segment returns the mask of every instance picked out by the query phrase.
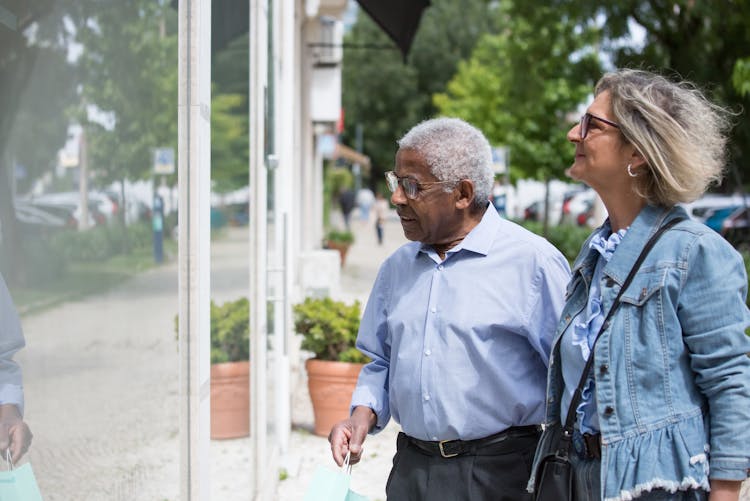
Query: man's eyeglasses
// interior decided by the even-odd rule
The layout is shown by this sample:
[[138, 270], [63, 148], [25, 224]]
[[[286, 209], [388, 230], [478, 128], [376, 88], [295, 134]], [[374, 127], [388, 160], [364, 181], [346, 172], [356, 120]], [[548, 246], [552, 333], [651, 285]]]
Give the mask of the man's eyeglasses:
[[394, 171], [385, 172], [385, 176], [389, 190], [393, 193], [397, 190], [399, 185], [402, 187], [407, 198], [412, 199], [416, 199], [420, 192], [434, 185], [455, 183], [452, 181], [447, 181], [425, 182], [421, 183], [411, 178], [407, 177], [399, 178]]
[[611, 121], [587, 112], [581, 117], [580, 122], [580, 126], [579, 131], [581, 140], [585, 139], [588, 133], [589, 129], [590, 121], [594, 119], [619, 129], [620, 126], [618, 124]]

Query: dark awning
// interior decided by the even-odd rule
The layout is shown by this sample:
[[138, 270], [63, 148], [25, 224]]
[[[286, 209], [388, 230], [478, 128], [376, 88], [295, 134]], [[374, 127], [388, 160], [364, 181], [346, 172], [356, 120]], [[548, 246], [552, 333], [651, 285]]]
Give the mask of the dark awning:
[[430, 0], [356, 0], [362, 8], [398, 46], [404, 58], [406, 58], [419, 25], [423, 10], [430, 5]]

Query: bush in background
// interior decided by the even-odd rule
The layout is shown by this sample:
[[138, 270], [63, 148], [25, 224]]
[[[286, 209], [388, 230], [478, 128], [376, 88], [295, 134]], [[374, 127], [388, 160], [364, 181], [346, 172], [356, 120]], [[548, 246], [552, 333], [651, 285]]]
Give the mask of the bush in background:
[[589, 228], [566, 224], [554, 226], [549, 226], [547, 236], [542, 234], [543, 223], [534, 221], [519, 222], [522, 226], [536, 234], [543, 236], [562, 253], [571, 264], [580, 252], [581, 247], [593, 230]]

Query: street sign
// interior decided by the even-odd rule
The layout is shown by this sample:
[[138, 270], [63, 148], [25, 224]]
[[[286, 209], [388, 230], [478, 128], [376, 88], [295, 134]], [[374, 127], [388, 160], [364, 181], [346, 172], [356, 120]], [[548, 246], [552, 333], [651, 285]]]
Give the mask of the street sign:
[[163, 148], [156, 148], [154, 152], [154, 173], [157, 174], [167, 175], [175, 173], [174, 149], [170, 147], [165, 147]]
[[492, 159], [494, 171], [497, 174], [501, 174], [507, 172], [508, 147], [501, 146], [492, 147]]

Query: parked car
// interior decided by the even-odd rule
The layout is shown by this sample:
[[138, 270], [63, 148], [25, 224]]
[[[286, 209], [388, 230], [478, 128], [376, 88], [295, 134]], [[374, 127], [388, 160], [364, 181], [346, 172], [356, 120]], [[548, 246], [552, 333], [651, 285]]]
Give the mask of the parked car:
[[575, 224], [579, 226], [587, 226], [591, 217], [591, 212], [596, 194], [593, 189], [588, 189], [576, 192], [563, 204], [563, 221]]
[[693, 219], [705, 223], [706, 219], [711, 216], [716, 209], [731, 207], [737, 207], [746, 205], [744, 196], [740, 195], [729, 195], [707, 194], [697, 200], [689, 203], [681, 204], [686, 210], [689, 216]]
[[750, 250], [750, 208], [744, 206], [736, 209], [723, 220], [720, 230], [723, 237], [736, 248], [740, 250]]
[[15, 209], [16, 219], [23, 225], [47, 228], [64, 228], [70, 226], [71, 222], [67, 214], [52, 210], [45, 210], [44, 208], [36, 206], [27, 202], [17, 200], [15, 203]]

